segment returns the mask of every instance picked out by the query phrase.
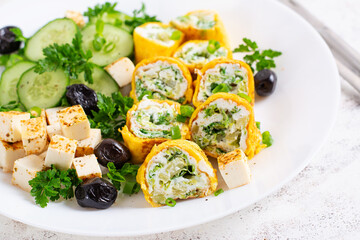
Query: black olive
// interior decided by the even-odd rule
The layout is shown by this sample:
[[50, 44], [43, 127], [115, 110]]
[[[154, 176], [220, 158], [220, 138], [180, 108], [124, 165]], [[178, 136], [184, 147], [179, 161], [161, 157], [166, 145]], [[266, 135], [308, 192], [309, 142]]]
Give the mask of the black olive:
[[70, 105], [81, 105], [86, 113], [86, 114], [91, 115], [91, 110], [98, 111], [97, 102], [97, 95], [95, 91], [83, 84], [74, 84], [67, 87], [66, 95], [67, 101], [68, 101]]
[[81, 184], [76, 187], [75, 192], [75, 196], [79, 205], [82, 207], [87, 207], [101, 209], [105, 209], [110, 207], [115, 201], [118, 193], [116, 188], [108, 181], [104, 179], [96, 177], [98, 178], [94, 178], [86, 180]]
[[9, 30], [18, 27], [11, 26], [7, 26], [0, 29], [0, 54], [9, 54], [19, 50], [21, 43], [21, 41], [16, 41], [16, 35], [12, 32]]
[[268, 69], [263, 69], [255, 74], [254, 79], [255, 83], [255, 87], [256, 93], [260, 96], [267, 96], [271, 95], [274, 91], [276, 86], [277, 81], [277, 77], [275, 73], [272, 70]]
[[103, 166], [106, 167], [109, 162], [113, 162], [116, 168], [120, 169], [125, 163], [131, 160], [131, 154], [129, 150], [126, 146], [119, 142], [113, 139], [107, 138], [109, 139], [105, 139], [101, 142], [95, 147], [94, 152], [97, 158], [99, 163]]

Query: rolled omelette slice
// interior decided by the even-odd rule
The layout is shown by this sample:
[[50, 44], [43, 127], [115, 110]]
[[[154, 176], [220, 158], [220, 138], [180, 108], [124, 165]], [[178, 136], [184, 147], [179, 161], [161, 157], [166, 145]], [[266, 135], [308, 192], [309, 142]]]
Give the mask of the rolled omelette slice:
[[142, 189], [146, 200], [154, 207], [165, 205], [167, 198], [178, 199], [183, 199], [203, 197], [210, 195], [215, 191], [218, 183], [216, 173], [203, 151], [195, 143], [184, 140], [171, 140], [158, 145], [154, 146], [139, 169], [136, 178]]
[[158, 99], [166, 99], [182, 103], [191, 102], [193, 92], [192, 83], [192, 78], [190, 72], [182, 62], [175, 58], [169, 57], [156, 57], [142, 60], [136, 67], [133, 74], [132, 83], [132, 89], [129, 96], [134, 99], [135, 103], [143, 99], [144, 97]]
[[232, 58], [232, 53], [230, 49], [220, 44], [219, 48], [213, 49], [214, 46], [212, 40], [192, 40], [186, 42], [179, 47], [176, 51], [173, 56], [183, 61], [190, 71], [192, 73], [194, 73], [195, 69], [202, 69], [209, 61], [220, 58]]
[[180, 31], [170, 25], [158, 22], [149, 22], [137, 27], [136, 27], [133, 34], [135, 49], [135, 58], [137, 63], [144, 59], [159, 56], [166, 56], [170, 57], [180, 45], [184, 39], [184, 34]]
[[224, 45], [228, 48], [230, 48], [229, 38], [227, 34], [223, 23], [221, 19], [216, 11], [208, 10], [195, 10], [197, 11], [192, 11], [183, 16], [178, 17], [171, 21], [170, 24], [184, 33], [185, 33], [185, 41], [192, 40], [209, 40], [213, 39], [218, 41]]
[[244, 99], [235, 94], [225, 93], [216, 93], [210, 97], [194, 111], [189, 123], [189, 127], [191, 132], [191, 139], [201, 147], [207, 155], [216, 158], [221, 155], [232, 151], [239, 148], [244, 151], [248, 158], [252, 158], [262, 147], [261, 143], [262, 139], [261, 134], [254, 121], [254, 114], [252, 106]]
[[127, 113], [126, 124], [121, 131], [125, 144], [129, 149], [131, 153], [133, 163], [142, 163], [147, 155], [155, 144], [159, 144], [165, 141], [170, 140], [174, 137], [174, 129], [179, 128], [181, 136], [181, 139], [188, 139], [190, 136], [188, 126], [184, 123], [176, 121], [176, 117], [180, 112], [180, 104], [172, 101], [165, 100], [145, 99], [133, 106]]
[[229, 59], [215, 59], [206, 64], [202, 69], [200, 73], [198, 71], [196, 83], [195, 90], [192, 101], [194, 106], [197, 107], [201, 104], [205, 102], [209, 97], [218, 92], [226, 92], [236, 94], [248, 98], [253, 106], [255, 97], [254, 86], [254, 80], [252, 72], [249, 66], [245, 63], [239, 60]]

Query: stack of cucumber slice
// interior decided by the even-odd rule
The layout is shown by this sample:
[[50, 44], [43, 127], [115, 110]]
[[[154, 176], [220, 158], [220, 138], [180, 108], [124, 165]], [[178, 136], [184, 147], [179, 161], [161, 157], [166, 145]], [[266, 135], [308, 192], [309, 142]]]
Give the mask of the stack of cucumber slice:
[[124, 14], [114, 16], [106, 16], [103, 36], [107, 42], [113, 42], [111, 49], [103, 49], [100, 51], [94, 51], [92, 44], [96, 31], [95, 20], [91, 19], [86, 27], [81, 30], [83, 37], [83, 41], [82, 46], [84, 51], [89, 50], [94, 54], [90, 61], [97, 65], [92, 72], [93, 84], [85, 83], [83, 73], [76, 79], [69, 79], [63, 70], [59, 69], [55, 71], [39, 74], [34, 71], [34, 67], [37, 61], [44, 58], [43, 49], [55, 43], [60, 44], [71, 43], [79, 29], [73, 20], [65, 18], [60, 19], [56, 19], [48, 23], [34, 34], [26, 43], [24, 53], [26, 61], [21, 61], [6, 69], [1, 76], [0, 87], [0, 105], [4, 105], [12, 101], [19, 101], [27, 110], [35, 106], [43, 108], [48, 108], [58, 106], [65, 94], [67, 85], [81, 83], [86, 85], [96, 91], [109, 96], [113, 93], [119, 91], [119, 87], [112, 77], [101, 67], [103, 67], [115, 61], [120, 57], [131, 56], [133, 52], [133, 40], [131, 34], [123, 28], [112, 25], [116, 19], [123, 20], [128, 16]]

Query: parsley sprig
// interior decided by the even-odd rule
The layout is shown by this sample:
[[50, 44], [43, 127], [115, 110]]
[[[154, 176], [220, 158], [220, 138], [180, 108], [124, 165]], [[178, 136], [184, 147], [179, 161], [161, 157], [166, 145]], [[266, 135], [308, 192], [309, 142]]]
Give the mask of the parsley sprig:
[[86, 16], [90, 18], [95, 17], [100, 17], [105, 13], [110, 13], [108, 14], [119, 12], [115, 10], [117, 3], [113, 3], [107, 2], [103, 4], [96, 4], [94, 8], [90, 8], [89, 6], [88, 10], [84, 13], [84, 16]]
[[127, 111], [133, 106], [133, 99], [129, 97], [124, 96], [119, 92], [115, 92], [117, 93], [113, 93], [111, 97], [106, 96], [100, 93], [97, 94], [98, 98], [98, 102], [97, 105], [99, 110], [98, 112], [92, 111], [93, 117], [89, 116], [89, 120], [92, 128], [97, 128], [101, 129], [102, 135], [105, 138], [112, 138], [120, 140], [122, 139], [121, 133], [118, 130], [122, 128], [125, 124]]
[[140, 9], [139, 10], [135, 10], [134, 9], [132, 18], [129, 20], [125, 20], [125, 25], [127, 25], [129, 27], [131, 34], [135, 28], [147, 22], [161, 22], [155, 17], [157, 16], [151, 16], [146, 13], [146, 8], [144, 3], [142, 3], [142, 5]]
[[47, 47], [43, 49], [44, 59], [39, 60], [35, 67], [34, 71], [40, 74], [47, 72], [55, 71], [60, 67], [70, 79], [77, 79], [80, 73], [84, 72], [84, 77], [85, 81], [91, 84], [93, 81], [92, 74], [95, 64], [89, 61], [93, 54], [89, 50], [85, 53], [82, 49], [81, 45], [82, 43], [82, 34], [78, 31], [75, 36], [71, 44], [65, 43], [67, 44], [60, 45], [56, 43]]
[[251, 53], [246, 55], [245, 54], [244, 60], [251, 68], [254, 73], [253, 63], [254, 64], [255, 62], [256, 71], [260, 71], [264, 69], [269, 69], [277, 67], [273, 58], [280, 56], [282, 53], [278, 51], [272, 50], [273, 49], [260, 50], [256, 42], [251, 40], [247, 38], [243, 38], [243, 40], [244, 44], [240, 44], [238, 47], [233, 50], [234, 53], [238, 52], [247, 53]]
[[62, 197], [65, 199], [69, 199], [74, 197], [74, 187], [78, 186], [82, 181], [82, 180], [78, 178], [75, 169], [62, 170], [56, 169], [53, 165], [49, 170], [45, 171], [41, 171], [36, 174], [36, 177], [29, 181], [29, 184], [32, 188], [30, 194], [35, 197], [35, 202], [41, 206], [42, 208], [46, 207], [49, 201], [55, 201]]
[[22, 32], [21, 29], [17, 28], [11, 28], [10, 31], [14, 33], [16, 37], [15, 40], [17, 41], [21, 41], [26, 42], [28, 39], [25, 37], [24, 37]]
[[136, 174], [140, 166], [128, 163], [125, 163], [121, 169], [117, 169], [114, 164], [115, 163], [109, 162], [107, 165], [109, 171], [107, 174], [107, 176], [118, 191], [121, 187], [121, 183], [125, 183], [123, 189], [123, 193], [131, 195], [131, 194], [138, 193], [140, 189], [140, 185], [135, 181]]
[[22, 111], [20, 107], [20, 103], [19, 103], [15, 101], [11, 101], [8, 103], [0, 106], [0, 112], [17, 111]]

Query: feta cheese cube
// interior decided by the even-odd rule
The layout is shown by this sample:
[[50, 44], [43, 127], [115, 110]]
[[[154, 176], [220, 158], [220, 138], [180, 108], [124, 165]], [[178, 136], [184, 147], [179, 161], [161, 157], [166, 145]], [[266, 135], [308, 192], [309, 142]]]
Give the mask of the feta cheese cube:
[[8, 142], [16, 142], [21, 141], [21, 126], [20, 121], [22, 120], [26, 120], [30, 119], [30, 113], [21, 112], [15, 111], [10, 111], [8, 112], [0, 112], [0, 140], [2, 140]]
[[58, 107], [54, 108], [46, 109], [45, 111], [47, 122], [49, 125], [58, 124], [59, 124], [58, 111], [64, 109], [64, 107]]
[[101, 130], [99, 129], [90, 129], [90, 137], [82, 140], [78, 141], [77, 149], [75, 155], [75, 157], [79, 157], [92, 154], [94, 153], [94, 149], [100, 142], [102, 137], [101, 134]]
[[34, 178], [36, 177], [36, 173], [43, 170], [44, 166], [44, 160], [40, 157], [36, 155], [29, 155], [27, 156], [19, 159], [15, 161], [13, 170], [12, 181], [11, 179], [12, 184], [17, 186], [26, 191], [30, 192], [31, 188], [31, 187], [28, 182]]
[[85, 21], [83, 16], [80, 12], [76, 11], [67, 10], [65, 14], [65, 17], [71, 19], [81, 28], [85, 26]]
[[123, 57], [105, 67], [105, 70], [110, 74], [120, 87], [122, 87], [131, 83], [133, 73], [135, 69], [135, 67], [133, 63], [130, 59], [126, 57]]
[[90, 137], [90, 124], [86, 115], [81, 105], [76, 105], [69, 107], [59, 111], [58, 114], [59, 119], [61, 128], [64, 136], [73, 139], [78, 140], [82, 140]]
[[95, 155], [91, 154], [86, 156], [75, 158], [73, 162], [74, 166], [75, 170], [76, 168], [77, 175], [81, 180], [97, 177], [102, 177], [101, 170], [99, 164]]
[[19, 141], [15, 143], [10, 143], [2, 141], [0, 141], [0, 164], [3, 169], [4, 172], [10, 172], [12, 171], [15, 160], [16, 160], [25, 156], [25, 151], [23, 147], [22, 141]]
[[75, 154], [77, 143], [77, 141], [72, 139], [67, 138], [59, 135], [54, 135], [51, 139], [47, 152], [45, 159], [45, 166], [50, 167], [53, 163], [56, 168], [57, 168], [61, 170], [66, 170], [70, 168], [72, 164]]
[[50, 139], [51, 139], [53, 135], [63, 135], [62, 132], [61, 127], [59, 123], [56, 124], [50, 125], [49, 124], [46, 128], [49, 140]]
[[46, 123], [42, 117], [36, 117], [38, 118], [33, 118], [26, 120], [22, 120], [21, 122], [21, 126], [22, 132], [21, 130], [23, 146], [27, 155], [35, 154], [39, 154], [43, 152], [46, 148], [47, 144], [47, 140]]
[[237, 149], [233, 151], [218, 157], [218, 166], [221, 174], [227, 185], [230, 189], [238, 187], [245, 185], [249, 183], [251, 178], [250, 169], [247, 162], [247, 157], [241, 149]]
[[38, 155], [36, 156], [39, 156], [44, 162], [47, 152], [48, 151], [44, 151], [44, 152]]

